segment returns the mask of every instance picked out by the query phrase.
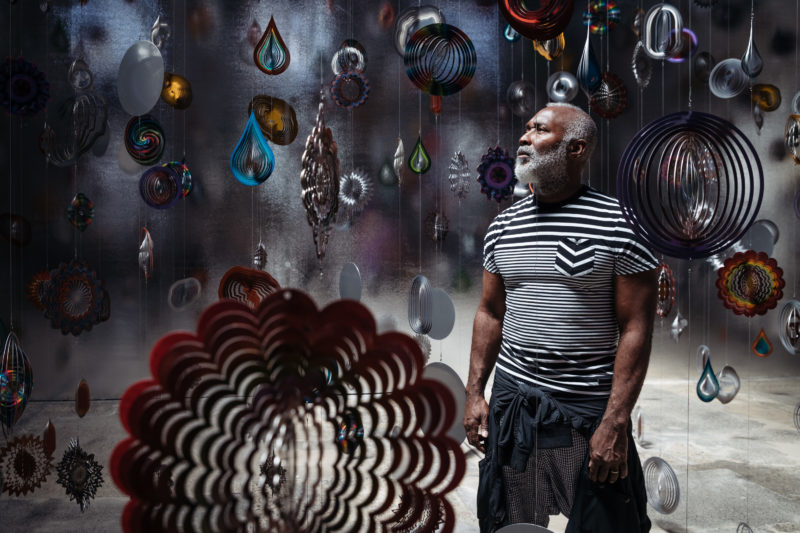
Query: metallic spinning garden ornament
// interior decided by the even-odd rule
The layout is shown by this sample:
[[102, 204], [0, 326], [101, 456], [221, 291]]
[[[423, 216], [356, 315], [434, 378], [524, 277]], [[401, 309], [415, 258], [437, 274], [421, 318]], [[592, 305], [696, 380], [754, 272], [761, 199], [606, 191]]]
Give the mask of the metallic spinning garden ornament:
[[4, 436], [8, 436], [16, 422], [20, 419], [32, 392], [33, 380], [33, 371], [29, 359], [23, 350], [15, 333], [11, 331], [4, 340], [2, 355], [0, 361], [0, 422]]
[[705, 258], [724, 250], [740, 239], [755, 221], [764, 194], [764, 174], [758, 154], [749, 139], [734, 125], [720, 117], [696, 111], [671, 114], [653, 121], [640, 130], [628, 145], [621, 159], [617, 177], [617, 190], [624, 217], [637, 234], [654, 248], [670, 256], [688, 258]]
[[481, 192], [486, 195], [489, 200], [493, 199], [499, 202], [513, 197], [514, 186], [518, 181], [514, 173], [514, 159], [509, 156], [508, 152], [498, 145], [494, 148], [489, 148], [486, 154], [482, 157], [481, 162], [477, 168], [479, 174], [477, 180], [481, 185]]
[[152, 378], [133, 384], [121, 397], [118, 411], [127, 436], [112, 452], [109, 471], [118, 487], [130, 498], [122, 515], [123, 532], [192, 530], [200, 523], [213, 530], [314, 531], [395, 531], [399, 528], [433, 532], [435, 523], [421, 521], [426, 509], [440, 509], [444, 533], [453, 532], [456, 517], [447, 496], [460, 484], [466, 469], [464, 453], [446, 431], [460, 416], [454, 396], [443, 384], [423, 376], [424, 357], [414, 339], [396, 331], [378, 335], [373, 317], [366, 307], [352, 300], [338, 300], [321, 310], [299, 290], [282, 290], [266, 298], [254, 311], [238, 301], [222, 301], [211, 305], [200, 317], [196, 332], [175, 331], [157, 341], [150, 355]]
[[344, 175], [340, 178], [339, 195], [339, 207], [337, 215], [337, 219], [340, 224], [345, 224], [353, 221], [364, 209], [370, 200], [372, 193], [372, 186], [370, 181], [363, 170], [357, 170]]
[[451, 158], [448, 170], [448, 180], [450, 184], [450, 189], [461, 201], [465, 198], [469, 191], [469, 185], [473, 178], [472, 172], [469, 166], [465, 155], [459, 149]]
[[718, 272], [718, 278], [716, 283], [719, 298], [723, 301], [723, 305], [738, 315], [743, 315], [751, 317], [757, 314], [762, 315], [777, 306], [777, 302], [782, 298], [785, 284], [783, 277], [783, 271], [777, 264], [776, 260], [767, 256], [764, 252], [757, 252], [750, 250], [746, 252], [738, 252], [724, 262], [723, 266]]
[[[498, 5], [500, 12], [511, 26], [519, 33], [527, 38], [540, 41], [552, 39], [564, 32], [571, 18], [574, 7], [574, 0], [552, 0], [545, 2], [537, 2], [533, 3], [522, 0], [498, 0]], [[528, 5], [536, 5], [539, 9], [530, 9]]]
[[22, 496], [34, 491], [44, 483], [52, 467], [51, 458], [46, 452], [44, 442], [40, 437], [29, 435], [22, 435], [6, 441], [5, 446], [0, 449], [0, 470], [2, 470], [3, 484], [0, 490], [15, 496]]
[[50, 281], [45, 285], [43, 301], [45, 308], [44, 316], [49, 319], [53, 328], [60, 329], [63, 335], [70, 333], [75, 336], [92, 329], [92, 327], [108, 318], [106, 311], [110, 312], [107, 292], [102, 281], [95, 270], [81, 260], [73, 260], [67, 263], [62, 263], [50, 272]]
[[89, 454], [81, 448], [77, 439], [72, 439], [61, 460], [56, 466], [58, 477], [56, 482], [64, 488], [71, 501], [75, 500], [83, 513], [94, 497], [98, 488], [103, 485], [102, 466], [95, 459], [93, 454]]
[[307, 139], [301, 162], [301, 173], [302, 201], [306, 211], [308, 222], [312, 229], [318, 259], [323, 259], [331, 229], [331, 225], [335, 219], [338, 208], [338, 201], [340, 181], [340, 171], [337, 145], [333, 138], [330, 128], [326, 127], [324, 119], [324, 91], [320, 92], [320, 100], [315, 127]]

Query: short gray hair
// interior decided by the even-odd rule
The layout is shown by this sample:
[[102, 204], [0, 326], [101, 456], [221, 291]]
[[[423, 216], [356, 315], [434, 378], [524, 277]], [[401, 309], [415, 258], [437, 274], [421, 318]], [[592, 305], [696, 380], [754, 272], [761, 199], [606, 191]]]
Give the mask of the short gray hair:
[[597, 139], [597, 126], [594, 120], [581, 108], [572, 104], [565, 102], [549, 102], [545, 107], [565, 107], [571, 109], [575, 115], [575, 119], [570, 121], [566, 126], [564, 140], [567, 144], [578, 139], [583, 139], [586, 143], [586, 154], [582, 161], [587, 161], [591, 158]]

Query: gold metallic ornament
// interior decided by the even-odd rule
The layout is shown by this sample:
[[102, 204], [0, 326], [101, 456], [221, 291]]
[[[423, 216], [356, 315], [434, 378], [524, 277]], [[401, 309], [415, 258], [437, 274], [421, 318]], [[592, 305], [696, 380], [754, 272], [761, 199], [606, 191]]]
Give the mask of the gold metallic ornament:
[[193, 96], [191, 85], [188, 79], [182, 76], [176, 74], [165, 72], [164, 77], [164, 82], [161, 94], [161, 98], [172, 107], [181, 110], [188, 108], [192, 102]]
[[564, 53], [565, 47], [565, 37], [563, 32], [554, 38], [546, 41], [539, 41], [533, 40], [532, 42], [534, 50], [547, 60], [551, 61], [560, 57]]
[[781, 105], [781, 94], [779, 89], [777, 86], [770, 84], [754, 84], [752, 87], [752, 91], [751, 98], [753, 103], [764, 111], [770, 112], [775, 110]]

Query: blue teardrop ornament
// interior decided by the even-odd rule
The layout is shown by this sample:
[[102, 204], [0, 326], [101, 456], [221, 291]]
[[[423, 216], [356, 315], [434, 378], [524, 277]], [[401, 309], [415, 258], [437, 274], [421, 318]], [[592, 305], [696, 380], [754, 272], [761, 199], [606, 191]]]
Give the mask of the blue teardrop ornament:
[[710, 402], [715, 399], [719, 392], [720, 388], [718, 380], [712, 368], [710, 357], [706, 362], [703, 372], [697, 384], [696, 391], [699, 398], [705, 402]]
[[255, 186], [265, 181], [272, 173], [275, 163], [274, 155], [263, 135], [253, 112], [251, 111], [246, 127], [238, 143], [231, 156], [230, 167], [235, 177], [242, 183], [249, 186]]

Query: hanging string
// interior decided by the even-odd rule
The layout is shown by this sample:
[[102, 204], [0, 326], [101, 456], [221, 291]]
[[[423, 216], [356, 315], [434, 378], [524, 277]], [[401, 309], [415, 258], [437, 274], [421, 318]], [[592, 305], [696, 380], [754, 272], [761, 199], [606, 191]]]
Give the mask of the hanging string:
[[[686, 477], [685, 492], [686, 494], [685, 501], [691, 501], [689, 497], [689, 477], [690, 423], [690, 404], [692, 396], [691, 361], [690, 357], [687, 357], [687, 393], [686, 397], [687, 401], [686, 420], [687, 427], [686, 434]], [[692, 289], [691, 285], [692, 281], [692, 259], [690, 258], [688, 262], [687, 279], [688, 320], [688, 324], [692, 324]], [[689, 506], [687, 504], [685, 516], [685, 531], [688, 531]], [[694, 328], [690, 326], [689, 333], [689, 347], [693, 346], [691, 342]], [[663, 101], [663, 92], [662, 94], [662, 103]]]
[[[800, 31], [800, 0], [796, 0], [795, 13], [795, 35], [796, 39], [795, 54], [795, 70], [794, 74], [795, 82], [795, 87], [798, 87], [798, 47], [800, 47], [800, 36], [797, 35]], [[796, 299], [798, 280], [798, 269], [797, 254], [793, 254], [794, 278], [792, 298]], [[797, 223], [791, 224], [792, 229], [793, 241], [795, 245], [794, 249], [797, 250]], [[795, 199], [800, 192], [797, 180], [795, 180]]]

